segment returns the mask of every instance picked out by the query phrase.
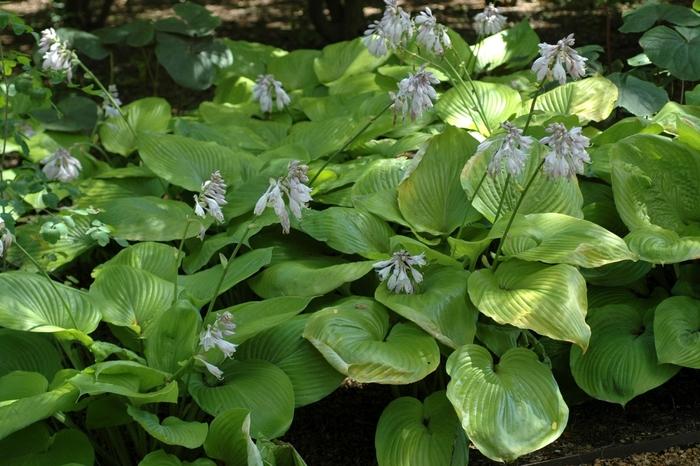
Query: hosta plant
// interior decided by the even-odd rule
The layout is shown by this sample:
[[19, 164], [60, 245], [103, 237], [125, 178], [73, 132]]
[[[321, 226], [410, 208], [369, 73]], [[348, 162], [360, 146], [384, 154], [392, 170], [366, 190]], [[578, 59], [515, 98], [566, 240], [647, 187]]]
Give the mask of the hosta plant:
[[[175, 117], [171, 104], [156, 96], [125, 102], [93, 73], [67, 39], [51, 29], [39, 33], [35, 57], [3, 51], [4, 128], [0, 242], [5, 268], [0, 277], [0, 441], [6, 464], [305, 465], [300, 454], [284, 440], [297, 408], [318, 402], [344, 383], [393, 384], [398, 397], [385, 408], [376, 429], [376, 453], [379, 466], [467, 465], [470, 444], [493, 461], [509, 462], [555, 441], [566, 428], [570, 404], [586, 396], [622, 405], [671, 379], [683, 367], [700, 367], [698, 266], [700, 255], [700, 140], [698, 107], [671, 102], [650, 118], [612, 116], [620, 97], [616, 82], [591, 71], [571, 34], [554, 44], [541, 43], [526, 21], [511, 26], [494, 6], [477, 15], [479, 40], [471, 46], [427, 9], [412, 16], [393, 0], [387, 0], [383, 16], [360, 38], [314, 50], [287, 51], [253, 43], [227, 42], [233, 62], [218, 74], [213, 99]], [[23, 35], [32, 33], [18, 18], [4, 14], [1, 25]]]

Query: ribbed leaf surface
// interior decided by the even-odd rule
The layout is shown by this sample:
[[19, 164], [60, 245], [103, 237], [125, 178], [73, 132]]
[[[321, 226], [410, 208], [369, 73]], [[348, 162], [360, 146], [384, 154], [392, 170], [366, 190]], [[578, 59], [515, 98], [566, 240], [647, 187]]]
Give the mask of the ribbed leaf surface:
[[658, 305], [654, 314], [654, 333], [656, 350], [660, 363], [669, 363], [691, 368], [700, 369], [700, 301], [686, 296], [675, 296], [665, 300]]

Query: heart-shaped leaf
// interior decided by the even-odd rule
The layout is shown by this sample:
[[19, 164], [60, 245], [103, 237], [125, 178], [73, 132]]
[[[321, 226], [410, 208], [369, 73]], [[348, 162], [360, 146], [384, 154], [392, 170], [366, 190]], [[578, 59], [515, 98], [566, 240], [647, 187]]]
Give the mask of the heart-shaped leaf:
[[506, 352], [496, 365], [487, 349], [477, 345], [465, 345], [453, 353], [448, 359], [446, 368], [450, 378], [447, 389], [447, 396], [454, 407], [467, 435], [482, 454], [495, 461], [510, 462], [523, 455], [539, 449], [556, 440], [566, 427], [569, 412], [549, 367], [539, 361], [535, 353], [523, 348], [515, 348]]
[[388, 311], [372, 299], [355, 297], [346, 299], [333, 306], [314, 313], [307, 323], [303, 336], [313, 344], [336, 370], [361, 383], [405, 384], [412, 383], [422, 379], [436, 369], [440, 359], [438, 346], [434, 339], [412, 324], [399, 323], [390, 328]]
[[470, 275], [468, 284], [469, 294], [473, 302], [480, 311], [501, 324], [508, 324], [520, 328], [533, 330], [538, 333], [554, 339], [573, 342], [583, 348], [587, 348], [591, 332], [585, 321], [587, 305], [585, 280], [575, 267], [563, 264], [551, 266], [538, 263], [510, 260], [500, 265], [495, 273], [490, 269], [481, 269]]
[[245, 409], [239, 408], [233, 408], [218, 414], [211, 424], [208, 436], [204, 444], [205, 451], [209, 457], [225, 461], [228, 466], [263, 466], [260, 453], [251, 438], [250, 430], [251, 426], [251, 420], [249, 412]]
[[166, 418], [161, 422], [156, 415], [147, 411], [128, 405], [127, 410], [128, 414], [147, 432], [156, 439], [168, 445], [177, 445], [192, 449], [200, 447], [204, 442], [207, 436], [208, 426], [206, 423], [196, 422], [187, 422], [172, 416]]
[[127, 125], [123, 118], [119, 115], [108, 118], [100, 127], [99, 131], [100, 139], [107, 150], [111, 152], [126, 156], [136, 149], [136, 139], [138, 134], [144, 132], [163, 133], [167, 131], [171, 117], [171, 108], [169, 103], [163, 98], [151, 97], [137, 100], [121, 108], [129, 124]]
[[685, 367], [700, 368], [700, 301], [686, 296], [675, 296], [665, 300], [658, 305], [654, 313], [654, 332], [656, 351], [660, 363], [669, 363]]
[[655, 65], [667, 69], [672, 75], [681, 80], [694, 81], [700, 80], [700, 60], [697, 55], [697, 47], [700, 47], [700, 30], [696, 27], [680, 27], [656, 26], [645, 33], [639, 41], [644, 52]]

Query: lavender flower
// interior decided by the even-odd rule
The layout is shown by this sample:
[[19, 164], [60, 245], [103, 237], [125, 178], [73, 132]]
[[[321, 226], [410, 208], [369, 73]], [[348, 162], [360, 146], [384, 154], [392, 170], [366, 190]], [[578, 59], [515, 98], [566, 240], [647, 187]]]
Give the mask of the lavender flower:
[[78, 178], [82, 166], [79, 160], [72, 156], [70, 152], [64, 148], [60, 148], [51, 155], [41, 161], [44, 165], [42, 170], [48, 179], [64, 182], [69, 182]]
[[571, 34], [565, 38], [558, 41], [556, 45], [552, 45], [544, 43], [539, 44], [540, 52], [540, 57], [533, 63], [532, 70], [540, 81], [546, 78], [558, 80], [561, 85], [565, 84], [567, 79], [567, 73], [574, 79], [580, 78], [585, 76], [585, 63], [587, 59], [578, 54], [572, 47], [575, 43], [574, 34]]
[[273, 75], [269, 74], [265, 75], [259, 75], [253, 89], [253, 98], [260, 103], [261, 111], [267, 113], [271, 112], [273, 108], [273, 101], [278, 111], [280, 111], [290, 104], [290, 98], [283, 88], [281, 82], [275, 79]]
[[67, 46], [58, 36], [56, 32], [52, 27], [41, 31], [41, 37], [39, 41], [39, 47], [38, 51], [42, 58], [42, 68], [46, 70], [51, 70], [61, 72], [65, 72], [68, 80], [72, 77], [73, 58], [73, 53], [69, 50]]
[[108, 87], [108, 91], [112, 97], [113, 101], [117, 104], [117, 107], [114, 106], [112, 100], [108, 96], [104, 96], [103, 99], [102, 109], [106, 117], [114, 117], [120, 115], [119, 106], [121, 106], [122, 102], [119, 97], [119, 93], [116, 85], [110, 84]]
[[543, 138], [540, 142], [548, 146], [550, 150], [546, 156], [544, 162], [543, 171], [552, 178], [565, 177], [573, 177], [577, 174], [584, 174], [584, 163], [590, 163], [590, 157], [586, 150], [590, 143], [589, 139], [581, 134], [582, 127], [575, 127], [569, 132], [564, 125], [560, 123], [554, 123], [549, 125], [546, 130], [551, 135]]
[[399, 82], [397, 93], [390, 93], [393, 103], [392, 108], [395, 114], [400, 114], [404, 120], [408, 115], [412, 121], [419, 118], [425, 111], [433, 106], [433, 101], [437, 99], [437, 94], [432, 85], [440, 83], [435, 76], [430, 72], [425, 70], [425, 66], [421, 66], [417, 72], [408, 76]]
[[301, 163], [295, 160], [290, 162], [288, 166], [288, 172], [286, 176], [276, 179], [270, 178], [268, 188], [265, 192], [258, 200], [254, 209], [254, 214], [260, 216], [267, 207], [273, 207], [275, 213], [279, 219], [285, 234], [289, 233], [291, 227], [290, 220], [286, 205], [283, 196], [286, 195], [289, 203], [289, 209], [297, 219], [302, 219], [302, 209], [308, 207], [308, 202], [313, 200], [310, 194], [312, 190], [305, 184], [309, 182], [308, 174], [308, 166]]
[[194, 358], [202, 363], [208, 372], [218, 379], [220, 380], [223, 379], [223, 371], [215, 365], [210, 363], [201, 355], [196, 355]]
[[[236, 326], [233, 320], [233, 316], [228, 312], [224, 312], [219, 314], [213, 324], [209, 324], [200, 334], [200, 346], [203, 352], [205, 352], [217, 347], [222, 352], [225, 358], [231, 358], [237, 349], [237, 345], [226, 340], [225, 337], [234, 335]], [[204, 364], [205, 368], [213, 375], [219, 379], [223, 377], [223, 372], [216, 366], [210, 363], [206, 360], [204, 355], [200, 353], [194, 357]]]
[[0, 217], [0, 257], [3, 257], [12, 244], [14, 240], [13, 236], [7, 228], [4, 220]]
[[509, 122], [505, 122], [500, 125], [507, 132], [496, 140], [487, 140], [479, 145], [477, 152], [482, 152], [486, 150], [495, 143], [500, 142], [500, 145], [492, 157], [487, 170], [490, 176], [495, 177], [502, 169], [505, 164], [505, 171], [512, 176], [519, 176], [524, 170], [527, 160], [527, 155], [533, 142], [533, 138], [523, 135], [522, 131]]
[[416, 268], [426, 265], [425, 255], [421, 254], [413, 256], [403, 249], [394, 253], [390, 259], [375, 263], [374, 267], [377, 271], [379, 277], [382, 282], [387, 281], [387, 285], [388, 289], [397, 294], [401, 293], [412, 294], [416, 285], [422, 282], [423, 276]]
[[506, 24], [507, 18], [499, 13], [499, 10], [491, 3], [489, 3], [482, 12], [476, 15], [474, 19], [474, 28], [477, 33], [482, 36], [489, 36], [497, 33], [504, 29]]
[[445, 50], [451, 47], [451, 41], [448, 35], [445, 26], [438, 24], [430, 9], [426, 7], [415, 20], [417, 27], [417, 33], [416, 40], [419, 45], [436, 55], [440, 55], [444, 54]]
[[385, 0], [386, 7], [381, 20], [373, 22], [364, 33], [363, 42], [371, 54], [379, 57], [383, 56], [390, 50], [394, 50], [398, 47], [406, 44], [413, 32], [413, 25], [410, 18], [410, 15], [397, 5], [396, 0]]
[[225, 197], [227, 187], [218, 169], [217, 170], [211, 174], [210, 179], [205, 181], [202, 185], [200, 194], [194, 196], [195, 204], [195, 214], [200, 217], [204, 218], [207, 212], [220, 223], [224, 223], [224, 216], [221, 207], [227, 204]]

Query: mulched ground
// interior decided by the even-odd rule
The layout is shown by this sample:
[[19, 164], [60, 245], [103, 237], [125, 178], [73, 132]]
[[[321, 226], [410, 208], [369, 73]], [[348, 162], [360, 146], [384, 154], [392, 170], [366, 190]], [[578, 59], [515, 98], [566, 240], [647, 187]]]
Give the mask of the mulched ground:
[[[605, 447], [637, 443], [700, 430], [700, 372], [685, 369], [668, 383], [633, 400], [624, 409], [617, 405], [591, 400], [580, 405], [570, 407], [570, 419], [566, 430], [558, 441], [541, 450], [521, 458], [515, 464], [521, 466], [532, 465], [554, 459], [595, 451]], [[382, 410], [394, 397], [389, 387], [378, 385], [366, 385], [362, 387], [344, 387], [320, 402], [297, 410], [292, 428], [284, 439], [294, 445], [310, 466], [371, 466], [376, 464], [374, 453], [374, 431]], [[594, 463], [579, 463], [601, 466], [644, 465], [700, 465], [700, 448], [691, 448], [672, 448], [660, 453], [638, 453], [628, 458], [599, 460]], [[475, 449], [470, 450], [470, 466], [489, 466], [497, 464], [484, 457]]]

